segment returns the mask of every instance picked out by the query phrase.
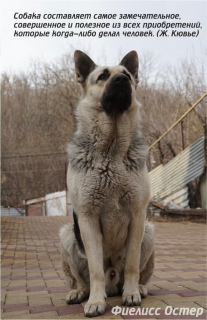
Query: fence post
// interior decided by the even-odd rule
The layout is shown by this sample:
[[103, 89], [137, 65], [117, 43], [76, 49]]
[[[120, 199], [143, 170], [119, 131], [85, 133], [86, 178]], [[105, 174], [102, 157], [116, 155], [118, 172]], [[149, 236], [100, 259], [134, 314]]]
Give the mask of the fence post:
[[184, 122], [182, 119], [181, 124], [181, 129], [182, 143], [182, 149], [184, 150], [185, 149], [184, 140]]
[[67, 162], [65, 162], [65, 182], [66, 196], [66, 216], [70, 215], [69, 214], [68, 205], [68, 195], [67, 180]]

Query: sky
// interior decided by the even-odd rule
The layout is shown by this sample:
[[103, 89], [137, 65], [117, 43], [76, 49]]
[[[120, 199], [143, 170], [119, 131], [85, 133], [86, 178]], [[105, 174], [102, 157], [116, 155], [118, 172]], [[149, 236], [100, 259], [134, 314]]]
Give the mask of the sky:
[[[159, 60], [163, 64], [170, 64], [174, 65], [178, 64], [180, 60], [192, 57], [196, 59], [204, 59], [207, 51], [207, 1], [201, 1], [119, 1], [103, 1], [99, 0], [93, 1], [69, 1], [37, 0], [17, 1], [3, 0], [1, 4], [1, 72], [14, 72], [29, 71], [31, 62], [41, 60], [49, 62], [56, 61], [62, 55], [76, 49], [89, 52], [92, 59], [96, 62], [102, 64], [106, 62], [108, 65], [117, 64], [123, 56], [131, 50], [136, 50], [140, 58], [146, 53], [150, 53]], [[76, 36], [67, 38], [63, 37], [39, 37], [35, 38], [31, 37], [14, 37], [15, 30], [20, 31], [31, 31], [31, 29], [14, 29], [14, 23], [24, 23], [26, 22], [46, 22], [55, 23], [60, 22], [73, 23], [73, 27], [66, 30], [78, 32], [87, 30], [80, 30], [73, 28], [76, 22], [122, 23], [140, 23], [141, 27], [136, 29], [124, 28], [126, 29], [112, 29], [120, 32], [120, 37], [80, 37]], [[142, 20], [138, 19], [132, 20], [122, 20], [118, 19], [114, 20], [57, 20], [52, 19], [48, 20], [43, 20], [43, 14], [51, 14], [54, 13], [68, 14], [77, 13], [90, 13], [90, 15], [107, 13], [115, 14], [119, 17], [120, 14], [179, 14], [180, 20]], [[159, 29], [143, 29], [143, 23], [159, 23], [165, 21], [172, 23], [195, 23], [200, 22], [199, 33], [197, 37], [172, 37], [171, 32], [177, 29], [170, 29], [168, 32], [168, 37], [162, 36], [157, 38], [156, 34]], [[122, 31], [146, 31], [153, 30], [154, 37], [125, 37]], [[14, 13], [22, 14], [26, 12], [31, 13], [41, 14], [41, 20], [18, 19], [14, 19]], [[178, 31], [197, 31], [197, 29], [181, 29]], [[92, 29], [98, 34], [103, 29]], [[53, 29], [48, 29], [51, 33]]]

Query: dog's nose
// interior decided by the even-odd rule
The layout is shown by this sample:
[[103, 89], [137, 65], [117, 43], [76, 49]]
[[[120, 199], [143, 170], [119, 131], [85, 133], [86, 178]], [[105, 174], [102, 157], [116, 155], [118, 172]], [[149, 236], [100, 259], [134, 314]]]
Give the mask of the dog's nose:
[[110, 274], [110, 278], [111, 280], [115, 277], [116, 273], [115, 270], [111, 270]]
[[115, 83], [118, 84], [123, 84], [129, 82], [129, 78], [124, 74], [119, 74], [115, 76], [114, 79]]

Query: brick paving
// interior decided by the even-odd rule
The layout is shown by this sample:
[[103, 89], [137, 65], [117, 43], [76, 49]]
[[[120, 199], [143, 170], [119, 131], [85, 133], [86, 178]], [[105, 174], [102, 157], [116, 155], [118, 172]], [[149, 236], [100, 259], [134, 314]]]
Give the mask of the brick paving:
[[[58, 232], [61, 226], [70, 221], [69, 217], [1, 217], [2, 238], [1, 291], [1, 297], [2, 319], [84, 319], [83, 308], [85, 303], [73, 305], [66, 305], [65, 298], [67, 290], [65, 284], [64, 277], [61, 267]], [[148, 286], [149, 294], [142, 302], [141, 309], [142, 315], [133, 315], [133, 308], [123, 308], [123, 314], [113, 315], [111, 309], [116, 306], [121, 306], [121, 296], [108, 298], [106, 312], [103, 316], [95, 318], [108, 319], [206, 319], [206, 233], [206, 225], [187, 222], [155, 222], [156, 253], [156, 264], [154, 274]], [[185, 314], [187, 309], [180, 308], [190, 308], [192, 315], [178, 315], [181, 309]], [[196, 317], [194, 313], [199, 312], [203, 309], [203, 314]], [[149, 313], [147, 308], [151, 308], [151, 316]], [[167, 311], [172, 314], [167, 315]], [[134, 313], [138, 312], [136, 308]]]

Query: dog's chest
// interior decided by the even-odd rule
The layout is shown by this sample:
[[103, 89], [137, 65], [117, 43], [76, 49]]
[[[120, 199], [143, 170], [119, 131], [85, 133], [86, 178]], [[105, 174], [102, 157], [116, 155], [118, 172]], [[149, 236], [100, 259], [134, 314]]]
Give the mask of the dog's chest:
[[91, 200], [95, 206], [99, 208], [100, 220], [104, 243], [107, 248], [111, 248], [113, 251], [123, 247], [126, 241], [128, 233], [128, 229], [132, 214], [137, 210], [138, 204], [138, 199], [136, 177], [128, 173], [124, 165], [120, 163], [109, 162], [107, 166], [103, 167], [100, 165], [96, 170], [95, 168], [94, 177], [95, 185], [92, 184], [91, 195]]
[[110, 209], [114, 212], [119, 211], [126, 210], [127, 207], [131, 206], [137, 202], [138, 183], [136, 174], [132, 172], [127, 172], [126, 167], [124, 163], [120, 161], [109, 161], [111, 160], [101, 163], [97, 163], [92, 174], [90, 175], [88, 180], [91, 182], [91, 195], [94, 200], [100, 201], [100, 205], [103, 206], [103, 211], [105, 211], [104, 208]]
[[[76, 198], [76, 202], [79, 207], [83, 204], [89, 208], [98, 209], [99, 213], [103, 216], [110, 214], [111, 219], [117, 218], [117, 212], [129, 215], [138, 206], [139, 198], [139, 178], [136, 170], [129, 170], [129, 162], [124, 161], [123, 158], [115, 157], [114, 158], [110, 157], [94, 157], [92, 160], [87, 157], [87, 163], [84, 157], [74, 159], [70, 163], [68, 176], [70, 180], [68, 182], [69, 191], [72, 198]], [[73, 165], [74, 161], [78, 161], [79, 167]], [[89, 169], [82, 170], [84, 161], [84, 167]]]

